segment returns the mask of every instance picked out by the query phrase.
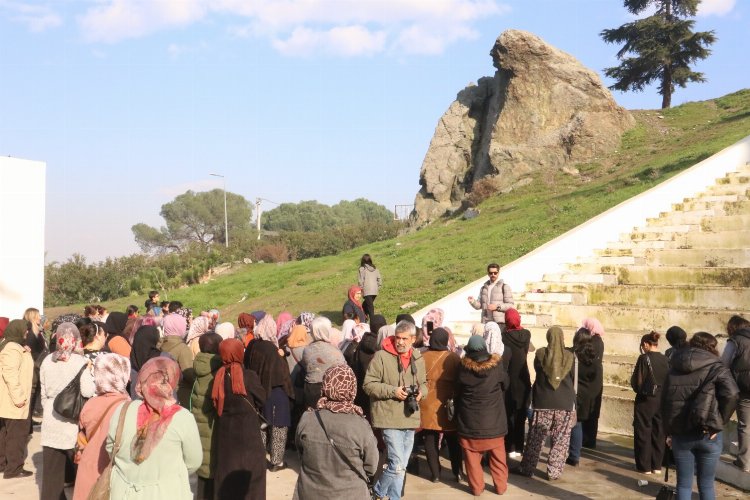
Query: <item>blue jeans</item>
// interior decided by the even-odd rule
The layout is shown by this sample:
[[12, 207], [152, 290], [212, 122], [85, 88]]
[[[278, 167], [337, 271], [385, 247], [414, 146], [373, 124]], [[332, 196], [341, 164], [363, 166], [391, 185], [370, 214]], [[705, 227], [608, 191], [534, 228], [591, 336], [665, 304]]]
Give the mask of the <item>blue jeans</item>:
[[672, 435], [672, 447], [677, 473], [677, 500], [690, 500], [691, 496], [693, 476], [697, 465], [697, 478], [700, 500], [715, 500], [715, 494], [714, 485], [716, 468], [722, 449], [722, 435], [720, 431], [712, 441], [708, 435], [697, 434], [693, 435]]
[[390, 500], [400, 500], [405, 476], [406, 467], [412, 450], [415, 433], [413, 429], [382, 429], [382, 436], [387, 448], [387, 468], [385, 469], [374, 487], [375, 494], [379, 497], [389, 497]]
[[582, 422], [578, 421], [571, 431], [571, 435], [570, 439], [568, 459], [576, 462], [580, 461], [583, 438]]

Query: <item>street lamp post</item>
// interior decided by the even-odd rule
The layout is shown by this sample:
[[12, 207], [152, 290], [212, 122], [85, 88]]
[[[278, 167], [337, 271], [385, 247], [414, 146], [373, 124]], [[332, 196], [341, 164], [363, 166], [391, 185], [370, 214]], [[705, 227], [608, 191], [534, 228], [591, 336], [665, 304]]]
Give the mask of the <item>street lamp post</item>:
[[225, 245], [228, 249], [228, 228], [227, 205], [226, 183], [226, 179], [224, 175], [214, 173], [210, 173], [211, 176], [219, 177], [223, 179], [223, 184], [224, 198], [225, 232]]

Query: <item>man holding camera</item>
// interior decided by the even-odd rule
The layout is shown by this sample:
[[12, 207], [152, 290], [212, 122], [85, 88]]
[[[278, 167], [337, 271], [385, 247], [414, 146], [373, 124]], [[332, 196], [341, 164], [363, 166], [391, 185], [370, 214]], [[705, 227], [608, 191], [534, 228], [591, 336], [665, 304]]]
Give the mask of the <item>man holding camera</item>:
[[383, 342], [381, 350], [375, 353], [366, 373], [363, 384], [363, 390], [370, 397], [372, 422], [373, 427], [381, 430], [387, 449], [387, 467], [373, 488], [378, 498], [400, 499], [405, 478], [406, 466], [411, 453], [414, 439], [414, 430], [420, 426], [419, 402], [427, 393], [425, 366], [420, 352], [412, 348], [416, 337], [416, 326], [408, 321], [401, 321], [396, 325], [395, 336], [386, 338]]
[[481, 322], [486, 323], [492, 321], [497, 322], [504, 330], [505, 318], [504, 314], [507, 310], [514, 307], [514, 301], [512, 292], [509, 285], [503, 282], [499, 277], [500, 266], [495, 263], [490, 263], [487, 267], [488, 279], [480, 289], [479, 298], [477, 299], [472, 296], [468, 297], [469, 304], [475, 309], [482, 309]]

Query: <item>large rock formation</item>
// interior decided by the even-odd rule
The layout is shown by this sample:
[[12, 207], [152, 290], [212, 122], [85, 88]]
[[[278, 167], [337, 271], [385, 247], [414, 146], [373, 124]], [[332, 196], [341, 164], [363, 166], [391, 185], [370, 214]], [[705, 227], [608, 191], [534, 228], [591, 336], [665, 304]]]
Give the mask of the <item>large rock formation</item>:
[[416, 197], [414, 219], [420, 225], [461, 207], [466, 195], [478, 180], [491, 176], [498, 191], [530, 180], [535, 172], [545, 169], [559, 169], [593, 159], [616, 148], [622, 133], [634, 124], [634, 119], [626, 110], [618, 106], [595, 72], [585, 67], [573, 57], [549, 45], [531, 33], [509, 29], [498, 38], [491, 52], [496, 72], [493, 77], [486, 77], [462, 90], [439, 122], [421, 168], [420, 183], [422, 187]]

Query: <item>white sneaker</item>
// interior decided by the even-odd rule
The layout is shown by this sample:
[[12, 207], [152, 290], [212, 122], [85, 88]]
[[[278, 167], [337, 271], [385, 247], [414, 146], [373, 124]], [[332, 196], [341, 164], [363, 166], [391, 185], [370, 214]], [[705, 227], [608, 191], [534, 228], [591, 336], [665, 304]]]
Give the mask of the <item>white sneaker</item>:
[[510, 452], [509, 455], [510, 458], [519, 458], [522, 456], [521, 453], [517, 452], [513, 451], [515, 452]]

